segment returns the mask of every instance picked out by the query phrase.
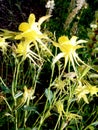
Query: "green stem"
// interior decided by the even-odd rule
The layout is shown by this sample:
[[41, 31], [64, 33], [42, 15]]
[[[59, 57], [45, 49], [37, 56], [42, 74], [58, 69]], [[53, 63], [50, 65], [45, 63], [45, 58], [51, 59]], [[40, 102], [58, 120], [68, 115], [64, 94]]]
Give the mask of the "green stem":
[[[24, 118], [24, 127], [26, 127], [26, 122], [28, 118], [27, 115], [28, 115], [28, 111], [26, 110], [25, 109]], [[27, 101], [26, 106], [29, 106], [30, 99], [28, 97]]]
[[[17, 85], [19, 73], [20, 65], [22, 63], [17, 63], [15, 60], [15, 69], [13, 77], [12, 88], [12, 95], [14, 102], [14, 107], [18, 106], [17, 105], [17, 104], [16, 100], [15, 95], [17, 91]], [[18, 118], [17, 115], [18, 117], [17, 110], [15, 110], [15, 111], [15, 130], [18, 130]]]
[[[70, 83], [69, 83], [69, 99], [68, 99], [67, 108], [66, 108], [66, 112], [68, 112], [69, 111], [70, 102], [72, 97], [72, 90], [71, 89], [72, 86], [70, 85]], [[69, 81], [70, 82], [70, 81]]]
[[57, 130], [57, 127], [60, 121], [61, 115], [61, 113], [59, 116], [56, 124], [54, 130]]
[[43, 111], [42, 114], [40, 121], [40, 123], [38, 129], [39, 130], [40, 130], [41, 127], [44, 121], [46, 111], [47, 107], [48, 100], [46, 100], [46, 103]]
[[18, 130], [18, 123], [17, 114], [17, 110], [15, 110], [15, 130]]
[[10, 111], [12, 112], [12, 109], [7, 101], [5, 97], [2, 96], [2, 97], [6, 103]]

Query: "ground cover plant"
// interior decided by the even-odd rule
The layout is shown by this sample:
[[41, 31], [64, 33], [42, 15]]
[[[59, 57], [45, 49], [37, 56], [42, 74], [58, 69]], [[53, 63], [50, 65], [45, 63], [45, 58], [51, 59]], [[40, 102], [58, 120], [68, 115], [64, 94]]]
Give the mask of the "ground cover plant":
[[[18, 29], [0, 28], [0, 129], [9, 130], [97, 130], [98, 128], [98, 87], [98, 25], [98, 11], [95, 9], [92, 20], [89, 25], [85, 30], [83, 25], [81, 25], [81, 18], [83, 11], [87, 8], [87, 4], [85, 1], [77, 0], [74, 6], [73, 5], [74, 0], [69, 1], [65, 1], [67, 4], [64, 3], [64, 9], [68, 6], [69, 11], [66, 18], [62, 12], [62, 20], [66, 20], [64, 22], [61, 26], [62, 31], [60, 32], [59, 24], [54, 24], [56, 20], [52, 14], [55, 7], [60, 3], [52, 0], [45, 3], [46, 10], [45, 15], [38, 18], [33, 12], [29, 12], [27, 19], [26, 18], [22, 21], [16, 24]], [[22, 16], [21, 2], [17, 1], [16, 4], [20, 12], [21, 16], [18, 17]], [[46, 2], [42, 0], [39, 4], [43, 4]], [[57, 30], [52, 30], [52, 26]], [[61, 7], [63, 1], [61, 0]], [[12, 1], [10, 0], [10, 6]], [[70, 17], [70, 22], [69, 19], [69, 15]]]

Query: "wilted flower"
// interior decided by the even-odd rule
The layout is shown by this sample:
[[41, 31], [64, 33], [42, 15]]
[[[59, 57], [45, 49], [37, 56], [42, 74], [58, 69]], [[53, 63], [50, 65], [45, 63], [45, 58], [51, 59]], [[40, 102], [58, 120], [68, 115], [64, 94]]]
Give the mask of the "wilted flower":
[[8, 42], [6, 42], [4, 37], [0, 37], [0, 49], [3, 53], [4, 54], [7, 50]]
[[75, 41], [77, 40], [77, 37], [75, 36], [71, 36], [73, 37], [69, 40], [67, 36], [61, 36], [60, 38], [59, 36], [58, 43], [54, 43], [56, 42], [52, 43], [55, 44], [53, 45], [60, 48], [61, 52], [62, 53], [60, 53], [54, 58], [53, 63], [54, 65], [60, 58], [64, 57], [65, 59], [65, 68], [67, 64], [69, 61], [71, 62], [74, 69], [75, 71], [75, 62], [78, 66], [80, 64], [77, 62], [80, 62], [84, 64], [84, 62], [79, 58], [77, 52], [76, 54], [76, 50], [83, 47], [84, 46], [79, 45], [80, 43], [84, 43], [88, 41], [82, 40]]

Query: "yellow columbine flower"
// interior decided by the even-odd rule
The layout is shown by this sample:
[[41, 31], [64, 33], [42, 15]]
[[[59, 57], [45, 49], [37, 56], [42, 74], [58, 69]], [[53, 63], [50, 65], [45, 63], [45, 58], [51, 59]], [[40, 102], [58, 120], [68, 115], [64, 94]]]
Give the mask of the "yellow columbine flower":
[[33, 41], [38, 40], [42, 38], [46, 38], [47, 37], [43, 34], [42, 33], [40, 30], [40, 27], [43, 22], [51, 16], [47, 15], [49, 16], [44, 16], [40, 18], [38, 22], [35, 22], [35, 15], [34, 14], [30, 14], [29, 19], [28, 17], [28, 22], [24, 22], [19, 25], [19, 31], [23, 32], [18, 35], [16, 35], [15, 39], [20, 39], [24, 37], [25, 38], [29, 39]]
[[33, 42], [36, 46], [37, 50], [38, 48], [37, 42], [41, 44], [45, 49], [49, 51], [49, 50], [42, 41], [42, 39], [48, 39], [49, 41], [49, 38], [44, 34], [40, 31], [41, 25], [44, 21], [50, 17], [50, 15], [44, 16], [39, 19], [38, 22], [35, 22], [35, 15], [34, 14], [30, 14], [29, 19], [28, 17], [28, 22], [24, 22], [19, 25], [19, 31], [21, 31], [21, 33], [17, 35], [16, 35], [15, 39], [20, 39], [24, 38], [30, 41], [31, 42]]
[[71, 121], [69, 120], [75, 119], [75, 120], [79, 119], [83, 119], [82, 118], [80, 115], [68, 112], [65, 112], [66, 120]]
[[41, 40], [42, 38], [47, 39], [48, 37], [40, 31], [41, 25], [44, 21], [50, 17], [50, 15], [44, 16], [40, 18], [38, 22], [35, 22], [35, 15], [34, 14], [30, 14], [29, 19], [28, 17], [28, 22], [24, 22], [19, 25], [19, 31], [20, 31], [22, 32], [18, 35], [16, 35], [15, 39], [20, 39], [24, 37], [25, 38], [30, 40], [30, 41], [35, 43], [36, 41], [41, 43]]
[[98, 88], [97, 87], [92, 85], [86, 81], [84, 81], [86, 85], [88, 88], [89, 92], [91, 96], [95, 95], [98, 96], [98, 93], [97, 95], [98, 91]]
[[58, 113], [59, 113], [61, 116], [63, 112], [64, 114], [64, 109], [63, 102], [60, 100], [58, 100], [55, 105], [56, 108]]
[[78, 65], [79, 65], [78, 62], [78, 61], [82, 63], [85, 63], [78, 57], [78, 53], [77, 55], [76, 50], [83, 47], [83, 46], [78, 45], [81, 43], [84, 43], [88, 41], [82, 40], [75, 41], [77, 40], [77, 37], [75, 36], [71, 36], [73, 37], [69, 40], [67, 36], [61, 36], [60, 38], [59, 36], [58, 43], [53, 43], [54, 45], [55, 46], [60, 48], [61, 52], [62, 53], [60, 53], [54, 58], [53, 63], [54, 65], [60, 58], [64, 57], [65, 59], [65, 68], [67, 64], [70, 60], [74, 69], [75, 69], [75, 65], [74, 62]]
[[91, 96], [95, 95], [98, 96], [97, 94], [98, 92], [98, 88], [95, 86], [93, 86], [90, 84], [85, 80], [83, 81], [84, 85], [82, 85], [81, 81], [79, 85], [75, 90], [75, 94], [77, 98], [78, 101], [81, 101], [79, 100], [83, 98], [83, 100], [87, 103], [89, 103], [87, 98], [87, 94], [90, 94]]
[[7, 50], [8, 43], [4, 40], [6, 39], [2, 37], [0, 37], [0, 49], [3, 53], [4, 54]]
[[89, 91], [86, 85], [82, 86], [83, 85], [79, 85], [75, 90], [75, 94], [78, 101], [81, 101], [79, 100], [83, 98], [84, 101], [88, 104], [89, 103], [87, 98], [87, 94], [89, 94]]
[[24, 40], [26, 41], [22, 41], [18, 44], [17, 45], [16, 49], [15, 47], [15, 52], [17, 56], [18, 57], [22, 56], [22, 60], [26, 60], [24, 59], [29, 58], [33, 63], [37, 65], [36, 61], [34, 60], [38, 60], [37, 61], [42, 59], [36, 54], [36, 53], [31, 50], [32, 44], [29, 43], [28, 40]]
[[21, 108], [27, 101], [27, 100], [31, 101], [29, 100], [34, 99], [33, 93], [34, 95], [34, 91], [32, 88], [28, 89], [25, 85], [24, 87], [23, 90], [24, 88], [24, 92], [22, 96], [22, 97], [17, 99], [17, 107], [16, 105], [15, 110]]
[[98, 96], [97, 92], [98, 94], [98, 88], [95, 86], [91, 86], [90, 84], [89, 89], [89, 91], [92, 97], [95, 93], [96, 96]]
[[66, 84], [66, 81], [59, 78], [56, 78], [53, 83], [52, 86], [57, 89], [64, 92], [66, 90], [64, 88]]

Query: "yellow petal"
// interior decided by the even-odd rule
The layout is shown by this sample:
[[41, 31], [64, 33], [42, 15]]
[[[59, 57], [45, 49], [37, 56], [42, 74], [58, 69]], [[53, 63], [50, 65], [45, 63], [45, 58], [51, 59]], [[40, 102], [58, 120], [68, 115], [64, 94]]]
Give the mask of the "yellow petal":
[[39, 27], [45, 20], [46, 20], [51, 17], [51, 15], [48, 15], [41, 17], [38, 22]]
[[94, 95], [94, 93], [97, 97], [98, 89], [96, 86], [90, 86], [90, 93], [92, 97]]
[[38, 35], [36, 32], [37, 31], [30, 30], [30, 31], [23, 33], [23, 37], [30, 39], [32, 39], [33, 40], [34, 38], [35, 40]]
[[72, 38], [70, 40], [71, 44], [74, 45], [76, 44], [76, 41], [78, 37], [74, 36], [72, 36]]
[[54, 42], [53, 41], [53, 45], [56, 47], [60, 47], [58, 43]]
[[27, 31], [30, 27], [28, 23], [24, 22], [19, 25], [19, 30], [25, 32], [23, 31]]
[[28, 17], [28, 22], [30, 25], [31, 27], [34, 22], [35, 24], [35, 15], [34, 14], [30, 14], [29, 19]]
[[2, 42], [5, 42], [5, 39], [0, 37], [0, 42], [2, 45]]
[[59, 36], [58, 42], [61, 44], [65, 42], [69, 42], [69, 40], [67, 36], [61, 36], [60, 38]]
[[37, 39], [35, 38], [39, 36], [35, 31], [31, 30], [30, 30], [28, 31], [27, 31], [18, 35], [16, 35], [15, 39], [19, 39], [23, 38], [23, 37], [27, 39], [31, 39], [32, 41]]
[[65, 61], [64, 68], [66, 68], [68, 61], [68, 56], [65, 56]]
[[77, 44], [83, 43], [87, 43], [87, 41], [85, 40], [79, 40], [78, 39]]
[[22, 34], [18, 34], [20, 35], [16, 35], [15, 38], [16, 39], [21, 39], [22, 38]]
[[52, 62], [53, 66], [60, 58], [64, 57], [64, 53], [60, 53], [53, 59], [53, 64]]
[[86, 95], [82, 95], [84, 96], [82, 97], [87, 104], [89, 104], [88, 100]]

